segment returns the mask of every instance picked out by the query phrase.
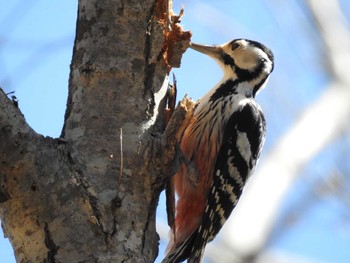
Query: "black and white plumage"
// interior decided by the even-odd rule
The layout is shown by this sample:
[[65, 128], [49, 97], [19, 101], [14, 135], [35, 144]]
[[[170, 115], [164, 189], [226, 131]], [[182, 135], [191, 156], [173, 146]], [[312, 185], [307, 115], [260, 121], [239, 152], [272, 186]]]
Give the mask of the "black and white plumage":
[[163, 263], [171, 263], [181, 262], [187, 259], [191, 263], [201, 263], [206, 244], [214, 238], [230, 215], [240, 196], [244, 185], [247, 179], [253, 172], [262, 149], [265, 139], [266, 128], [265, 119], [261, 109], [254, 99], [256, 94], [265, 86], [273, 67], [274, 60], [272, 52], [263, 45], [255, 41], [243, 39], [237, 39], [219, 46], [205, 46], [192, 43], [190, 47], [215, 59], [224, 71], [224, 75], [220, 82], [199, 100], [199, 104], [189, 125], [186, 129], [180, 143], [180, 147], [187, 161], [174, 176], [176, 190], [178, 197], [175, 221], [172, 231], [172, 236]]

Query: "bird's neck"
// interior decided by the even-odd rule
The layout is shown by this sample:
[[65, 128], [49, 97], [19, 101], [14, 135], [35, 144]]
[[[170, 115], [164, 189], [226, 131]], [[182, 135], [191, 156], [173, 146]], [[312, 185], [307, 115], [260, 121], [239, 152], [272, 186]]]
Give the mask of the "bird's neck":
[[250, 82], [242, 81], [241, 81], [233, 74], [224, 74], [223, 78], [202, 98], [206, 98], [205, 102], [214, 102], [214, 101], [223, 99], [226, 97], [235, 96], [243, 98], [249, 98], [254, 97], [254, 86], [252, 86]]
[[235, 100], [240, 100], [248, 98], [254, 98], [258, 92], [264, 88], [267, 82], [269, 74], [265, 68], [259, 68], [254, 72], [249, 72], [245, 70], [234, 68], [231, 67], [233, 66], [218, 64], [222, 67], [224, 74], [221, 80], [206, 94], [200, 99], [199, 103], [199, 107], [197, 108], [197, 112], [201, 110], [206, 105], [210, 105], [217, 104], [218, 101], [222, 101], [231, 97], [235, 97]]
[[199, 100], [199, 104], [196, 110], [197, 113], [204, 112], [208, 112], [214, 109], [219, 106], [225, 101], [233, 101], [231, 100], [237, 101], [242, 99], [251, 98], [252, 96], [252, 89], [244, 89], [244, 86], [236, 79], [232, 78], [228, 78], [227, 79], [225, 75], [219, 83], [218, 83], [208, 92], [201, 98]]
[[234, 81], [235, 85], [234, 85], [233, 89], [235, 89], [237, 93], [247, 97], [255, 97], [258, 92], [262, 90], [265, 86], [267, 82], [269, 74], [267, 70], [264, 66], [258, 67], [255, 71], [251, 72], [247, 70], [243, 70], [238, 68], [234, 68], [226, 66], [225, 65], [223, 69], [224, 73], [223, 77], [218, 84], [218, 86], [223, 83], [227, 82]]

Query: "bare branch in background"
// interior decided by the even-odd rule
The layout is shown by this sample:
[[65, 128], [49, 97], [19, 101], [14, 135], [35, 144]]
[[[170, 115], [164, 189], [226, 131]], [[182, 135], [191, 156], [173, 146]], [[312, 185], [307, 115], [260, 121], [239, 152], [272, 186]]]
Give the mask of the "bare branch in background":
[[[326, 60], [329, 64], [330, 68], [330, 72], [335, 81], [337, 81], [349, 84], [350, 82], [349, 68], [350, 60], [350, 53], [349, 49], [350, 43], [350, 35], [345, 23], [345, 19], [340, 8], [338, 1], [330, 1], [324, 0], [320, 1], [316, 0], [308, 0], [309, 7], [316, 23], [327, 51], [325, 54], [327, 56]], [[340, 85], [339, 88], [346, 88], [346, 85]]]
[[[349, 102], [350, 96], [350, 76], [347, 71], [350, 67], [350, 35], [344, 23], [338, 1], [318, 0], [308, 0], [310, 10], [314, 16], [327, 52], [325, 60], [331, 71], [332, 80], [324, 92], [315, 103], [309, 106], [292, 127], [278, 142], [258, 168], [256, 173], [246, 187], [238, 206], [222, 231], [221, 242], [216, 243], [217, 247], [223, 247], [232, 252], [228, 256], [229, 260], [223, 259], [219, 262], [232, 262], [232, 253], [235, 253], [246, 262], [251, 258], [259, 254], [266, 244], [271, 234], [279, 208], [286, 193], [307, 163], [323, 149], [337, 138], [345, 128], [350, 117], [350, 106]], [[209, 248], [207, 258], [215, 259], [215, 250], [212, 246], [211, 252]], [[220, 251], [221, 257], [226, 255]], [[257, 262], [253, 258], [250, 262]]]

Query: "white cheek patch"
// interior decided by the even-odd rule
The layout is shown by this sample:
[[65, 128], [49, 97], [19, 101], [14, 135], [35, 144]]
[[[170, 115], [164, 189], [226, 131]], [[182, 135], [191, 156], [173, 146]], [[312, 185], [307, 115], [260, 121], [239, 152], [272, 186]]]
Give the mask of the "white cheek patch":
[[237, 66], [242, 69], [249, 70], [255, 68], [257, 62], [256, 55], [251, 53], [245, 52], [236, 57], [235, 61]]
[[257, 55], [258, 57], [263, 58], [267, 61], [271, 61], [270, 60], [265, 52], [259, 48], [254, 47], [254, 51]]

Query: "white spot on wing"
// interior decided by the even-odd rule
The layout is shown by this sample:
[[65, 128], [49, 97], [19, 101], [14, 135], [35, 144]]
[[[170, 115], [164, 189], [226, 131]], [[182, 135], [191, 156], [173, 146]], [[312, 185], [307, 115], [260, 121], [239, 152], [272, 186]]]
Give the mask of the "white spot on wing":
[[244, 159], [247, 164], [251, 163], [250, 162], [251, 154], [250, 143], [246, 133], [244, 132], [238, 132], [237, 130], [237, 138], [236, 145], [240, 153]]
[[218, 212], [220, 219], [220, 224], [223, 225], [224, 224], [226, 220], [225, 215], [224, 216], [225, 211], [221, 208]]
[[228, 160], [228, 167], [230, 176], [242, 187], [244, 183], [243, 184], [242, 178], [240, 174], [237, 169], [232, 162], [233, 161], [233, 157], [229, 157]]

